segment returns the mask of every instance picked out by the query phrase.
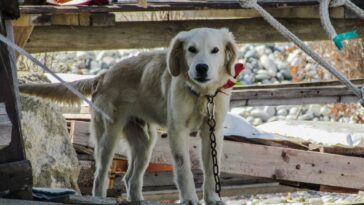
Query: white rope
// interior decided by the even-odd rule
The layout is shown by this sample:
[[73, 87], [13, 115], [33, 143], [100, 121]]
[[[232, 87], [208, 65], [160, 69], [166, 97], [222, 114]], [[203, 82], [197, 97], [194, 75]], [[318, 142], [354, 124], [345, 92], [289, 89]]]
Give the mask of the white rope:
[[358, 15], [360, 18], [364, 19], [364, 10], [360, 9], [360, 8], [349, 0], [346, 0], [345, 5], [348, 8]]
[[[320, 16], [321, 22], [323, 26], [325, 31], [326, 31], [329, 36], [332, 41], [336, 35], [337, 37], [337, 34], [331, 22], [329, 12], [329, 5], [331, 0], [319, 0], [320, 4]], [[346, 3], [344, 2], [346, 1], [342, 2], [340, 3]]]
[[295, 35], [291, 32], [285, 27], [266, 11], [258, 4], [257, 5], [256, 0], [239, 0], [242, 7], [247, 8], [253, 8], [270, 24], [286, 38], [294, 43], [300, 48], [308, 55], [317, 62], [331, 73], [338, 79], [356, 95], [357, 95], [361, 100], [363, 96], [361, 90], [356, 86], [349, 80], [340, 72], [336, 70], [333, 66], [323, 59], [308, 46]]
[[112, 122], [112, 120], [108, 114], [107, 114], [95, 105], [76, 89], [73, 86], [66, 82], [57, 75], [52, 71], [45, 65], [31, 55], [26, 51], [7, 39], [7, 38], [0, 34], [0, 40], [21, 54], [25, 56], [44, 70], [49, 73], [55, 78], [63, 85], [73, 93], [88, 104], [94, 109], [101, 114], [103, 118], [107, 119], [108, 121]]

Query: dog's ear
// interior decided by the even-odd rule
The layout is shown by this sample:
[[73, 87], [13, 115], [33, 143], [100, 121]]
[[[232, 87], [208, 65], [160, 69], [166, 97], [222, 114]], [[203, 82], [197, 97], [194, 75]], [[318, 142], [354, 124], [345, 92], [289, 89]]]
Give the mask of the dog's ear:
[[169, 48], [167, 56], [167, 65], [168, 69], [172, 76], [178, 76], [186, 67], [186, 62], [183, 47], [184, 41], [184, 37], [186, 33], [187, 32], [180, 32], [171, 42]]
[[234, 37], [232, 33], [227, 30], [229, 29], [224, 28], [220, 30], [225, 33], [224, 34], [226, 40], [225, 53], [225, 65], [228, 73], [233, 76], [235, 75], [235, 71], [234, 66], [237, 59], [237, 48], [236, 43]]

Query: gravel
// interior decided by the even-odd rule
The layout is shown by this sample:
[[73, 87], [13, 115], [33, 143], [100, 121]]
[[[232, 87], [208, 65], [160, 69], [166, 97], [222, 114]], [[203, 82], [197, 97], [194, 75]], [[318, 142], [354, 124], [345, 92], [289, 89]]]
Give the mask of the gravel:
[[239, 196], [232, 198], [222, 198], [228, 205], [261, 205], [272, 204], [278, 205], [282, 204], [299, 205], [320, 205], [349, 204], [353, 204], [355, 203], [360, 204], [364, 204], [364, 195], [361, 191], [359, 194], [352, 194], [332, 193], [313, 191], [299, 191], [301, 192], [285, 193], [262, 194], [256, 195], [247, 195]]

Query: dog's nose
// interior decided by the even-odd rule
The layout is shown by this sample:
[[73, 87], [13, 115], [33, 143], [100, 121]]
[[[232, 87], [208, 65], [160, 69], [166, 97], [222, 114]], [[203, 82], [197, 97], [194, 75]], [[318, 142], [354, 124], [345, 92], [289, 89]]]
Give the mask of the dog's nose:
[[206, 64], [197, 64], [196, 66], [196, 70], [198, 75], [206, 75], [206, 74], [208, 70], [208, 65]]

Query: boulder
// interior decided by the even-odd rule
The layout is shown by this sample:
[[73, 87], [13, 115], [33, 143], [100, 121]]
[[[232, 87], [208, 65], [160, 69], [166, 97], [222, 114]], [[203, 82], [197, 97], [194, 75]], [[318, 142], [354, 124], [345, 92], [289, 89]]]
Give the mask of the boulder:
[[77, 156], [69, 136], [66, 126], [66, 122], [57, 106], [51, 104], [41, 100], [39, 98], [28, 96], [21, 96], [22, 111], [21, 112], [22, 117], [21, 120], [24, 142], [24, 146], [27, 159], [31, 162], [33, 173], [33, 184], [37, 187], [64, 188], [71, 188], [79, 191], [77, 183], [79, 172], [79, 166]]

